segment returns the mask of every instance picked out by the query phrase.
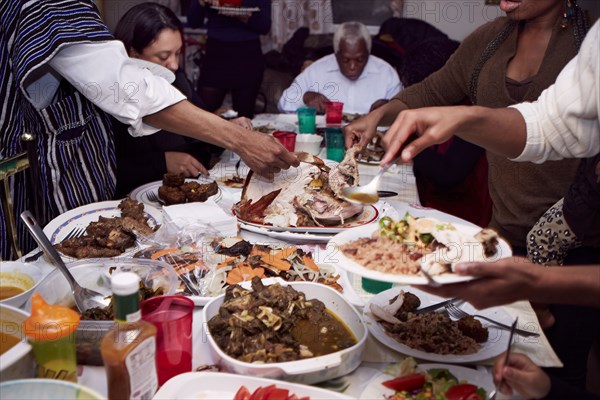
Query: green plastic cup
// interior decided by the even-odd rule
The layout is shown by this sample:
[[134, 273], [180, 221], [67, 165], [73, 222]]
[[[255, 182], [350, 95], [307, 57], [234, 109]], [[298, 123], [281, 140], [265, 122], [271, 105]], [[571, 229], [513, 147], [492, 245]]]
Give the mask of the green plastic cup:
[[331, 160], [339, 162], [343, 160], [345, 153], [345, 141], [343, 133], [341, 127], [330, 128], [329, 126], [326, 130], [326, 157]]
[[389, 282], [385, 282], [371, 279], [362, 277], [361, 287], [367, 292], [376, 294], [386, 290], [392, 288], [393, 284]]
[[299, 133], [309, 133], [311, 134], [316, 132], [316, 109], [312, 107], [302, 107], [297, 109]]

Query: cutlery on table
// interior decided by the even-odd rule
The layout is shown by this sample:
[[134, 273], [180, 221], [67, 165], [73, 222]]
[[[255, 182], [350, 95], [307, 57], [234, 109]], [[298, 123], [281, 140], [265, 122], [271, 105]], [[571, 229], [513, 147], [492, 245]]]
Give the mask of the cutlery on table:
[[81, 287], [66, 266], [58, 253], [44, 233], [41, 227], [37, 221], [29, 211], [25, 211], [19, 215], [39, 246], [46, 254], [54, 265], [61, 271], [68, 281], [71, 287], [75, 300], [76, 305], [81, 313], [88, 309], [98, 307], [103, 308], [109, 305], [110, 300], [104, 295], [89, 289]]
[[434, 311], [441, 308], [444, 308], [446, 305], [455, 303], [456, 302], [461, 300], [457, 298], [453, 298], [451, 299], [445, 300], [429, 306], [418, 309], [414, 311], [415, 314], [419, 314], [427, 312]]
[[157, 194], [152, 191], [147, 191], [146, 194], [147, 199], [152, 202], [158, 203], [161, 205], [166, 205], [165, 201], [160, 198]]
[[[518, 316], [513, 323], [510, 328], [510, 333], [507, 348], [504, 359], [504, 365], [508, 365], [509, 359], [511, 348], [512, 342], [514, 335], [518, 330], [516, 327], [518, 322]], [[498, 393], [499, 393], [499, 389], [503, 381], [500, 381], [496, 386], [494, 391], [490, 394], [489, 399], [491, 400], [495, 400]]]
[[[444, 306], [449, 315], [457, 319], [460, 319], [470, 315], [463, 310], [458, 308], [455, 304], [451, 303]], [[500, 328], [507, 330], [512, 330], [512, 327], [497, 321], [478, 314], [474, 314], [471, 316], [485, 320], [491, 323]], [[537, 333], [515, 328], [515, 333], [527, 337], [539, 337], [539, 334]]]
[[393, 160], [393, 161], [382, 167], [369, 183], [367, 185], [352, 187], [346, 187], [342, 190], [342, 194], [345, 200], [357, 204], [375, 204], [379, 199], [379, 195], [378, 191], [381, 179], [387, 170], [398, 161], [400, 160], [400, 156]]

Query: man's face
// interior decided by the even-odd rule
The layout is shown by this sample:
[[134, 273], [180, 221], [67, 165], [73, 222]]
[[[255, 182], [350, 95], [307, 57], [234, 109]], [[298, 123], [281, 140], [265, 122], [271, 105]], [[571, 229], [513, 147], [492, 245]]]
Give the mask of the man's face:
[[350, 44], [346, 41], [342, 39], [340, 42], [339, 49], [336, 55], [336, 59], [342, 74], [349, 79], [353, 81], [358, 79], [361, 75], [368, 61], [369, 55], [365, 41], [361, 40], [354, 44]]

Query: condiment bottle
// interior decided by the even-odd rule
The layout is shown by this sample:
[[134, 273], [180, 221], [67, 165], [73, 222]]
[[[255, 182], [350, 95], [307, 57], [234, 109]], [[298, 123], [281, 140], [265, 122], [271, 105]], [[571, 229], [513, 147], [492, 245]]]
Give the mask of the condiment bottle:
[[139, 277], [135, 273], [123, 272], [114, 275], [111, 279], [112, 301], [116, 324], [114, 329], [105, 335], [101, 344], [101, 352], [107, 376], [108, 386], [108, 396], [109, 400], [122, 399], [151, 399], [158, 387], [158, 383], [155, 360], [156, 346], [156, 330], [155, 326], [141, 319], [139, 292]]
[[25, 333], [31, 343], [36, 361], [36, 376], [41, 378], [58, 379], [77, 382], [76, 348], [75, 339], [75, 332], [79, 324], [80, 318], [79, 313], [67, 307], [47, 304], [39, 293], [34, 293], [31, 299], [31, 315], [23, 324]]

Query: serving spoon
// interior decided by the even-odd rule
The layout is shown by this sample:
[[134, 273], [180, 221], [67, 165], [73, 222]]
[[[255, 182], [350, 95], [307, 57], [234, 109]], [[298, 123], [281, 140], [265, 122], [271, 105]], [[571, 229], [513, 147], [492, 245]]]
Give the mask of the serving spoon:
[[386, 171], [402, 157], [397, 157], [389, 163], [382, 167], [369, 183], [367, 185], [352, 187], [345, 187], [342, 191], [342, 196], [349, 202], [357, 204], [375, 204], [379, 199], [379, 193], [378, 189], [380, 184], [380, 181]]
[[74, 296], [76, 305], [81, 313], [91, 308], [99, 307], [102, 308], [109, 306], [110, 300], [105, 295], [83, 287], [79, 285], [63, 261], [58, 253], [44, 233], [41, 227], [37, 221], [29, 211], [25, 211], [19, 215], [39, 246], [46, 254], [55, 266], [63, 273], [70, 285]]

